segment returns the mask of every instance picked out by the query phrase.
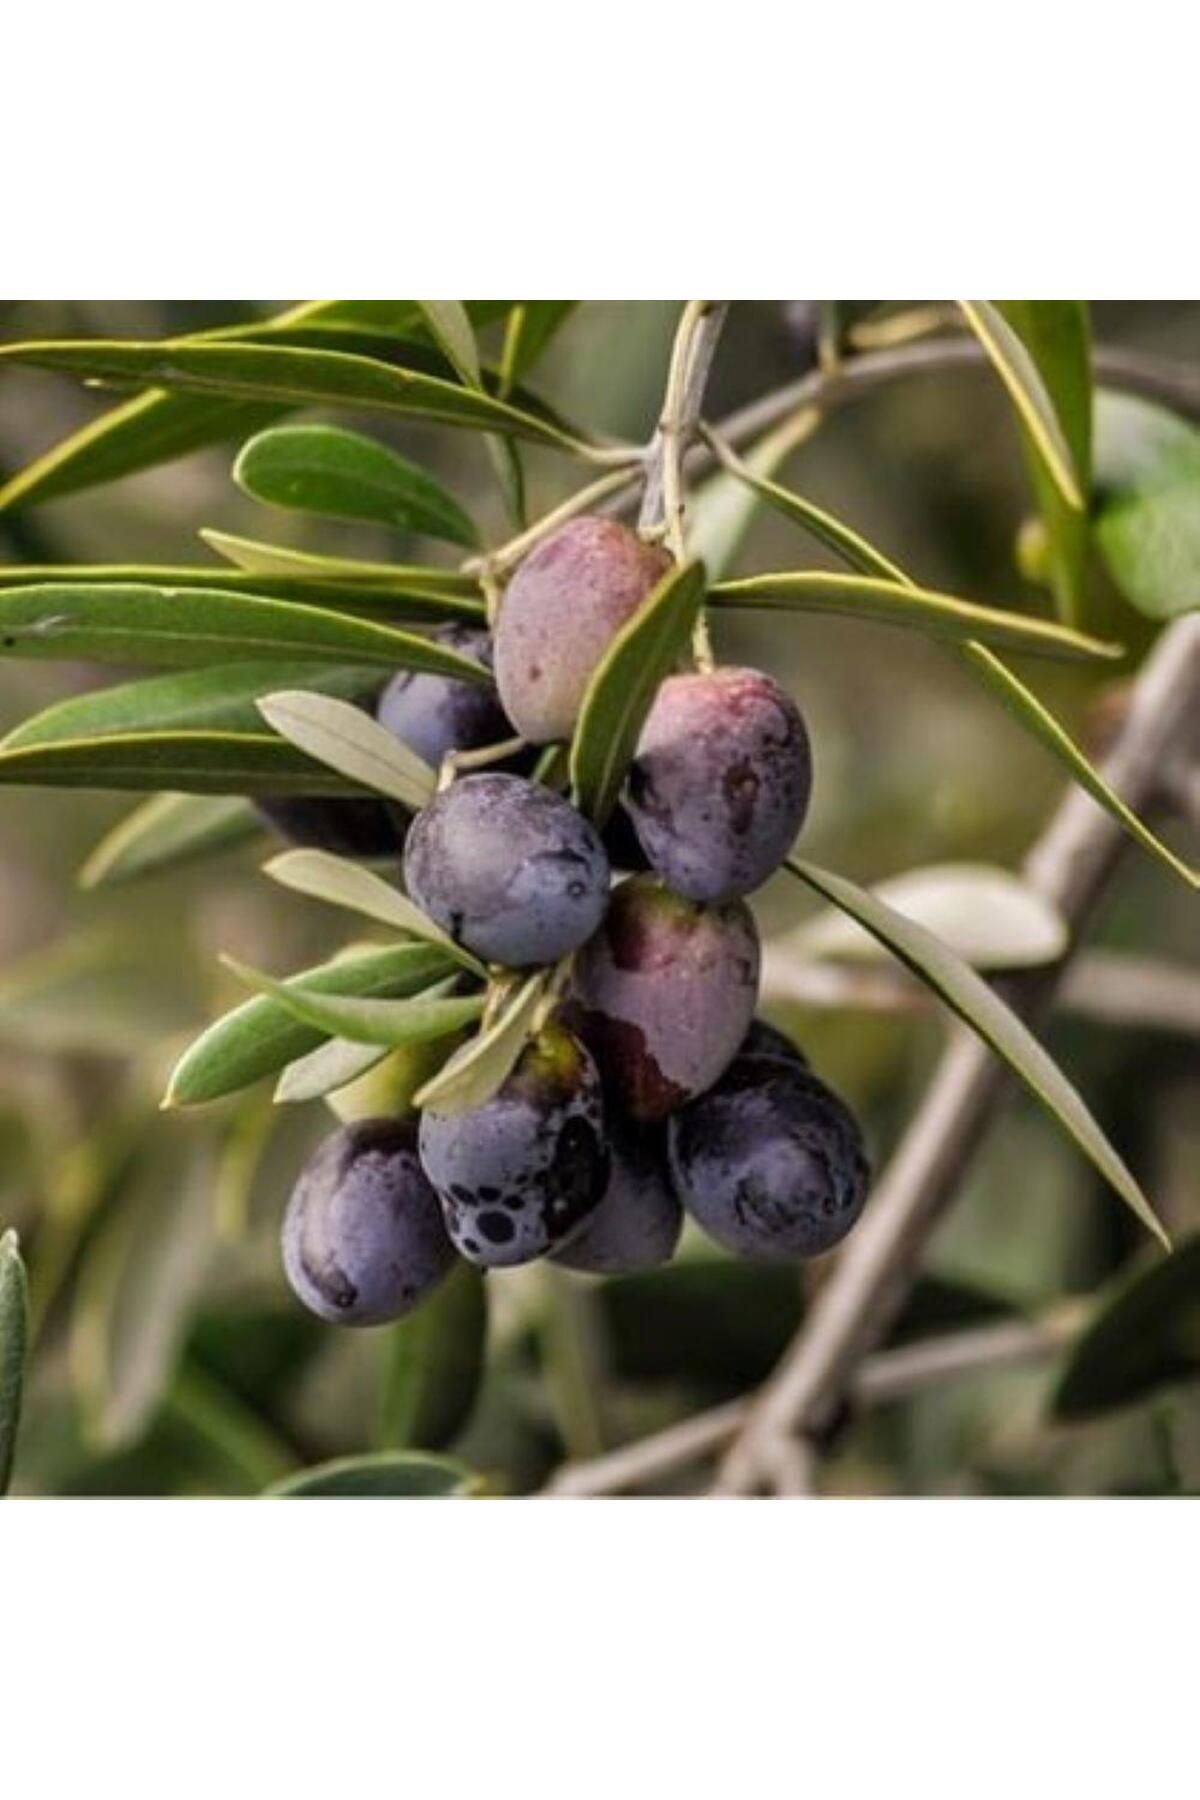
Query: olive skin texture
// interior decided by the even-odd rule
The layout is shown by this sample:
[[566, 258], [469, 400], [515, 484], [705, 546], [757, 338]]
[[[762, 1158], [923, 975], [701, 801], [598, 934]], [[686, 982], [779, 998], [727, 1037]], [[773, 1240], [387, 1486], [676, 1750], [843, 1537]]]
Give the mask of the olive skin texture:
[[776, 1261], [817, 1257], [834, 1248], [857, 1221], [867, 1195], [869, 1171], [857, 1122], [842, 1101], [811, 1072], [768, 1057], [749, 1057], [735, 1064], [713, 1090], [676, 1114], [667, 1128], [672, 1182], [686, 1210], [718, 1245], [750, 1259]]
[[326, 1139], [303, 1170], [289, 1201], [283, 1227], [283, 1260], [288, 1282], [302, 1303], [324, 1321], [355, 1326], [378, 1325], [397, 1319], [417, 1306], [441, 1281], [455, 1261], [437, 1197], [420, 1164], [415, 1120], [376, 1118], [346, 1124]]
[[599, 1077], [591, 1057], [577, 1039], [559, 1025], [551, 1024], [527, 1047], [501, 1088], [483, 1105], [464, 1114], [444, 1115], [428, 1108], [421, 1117], [419, 1140], [423, 1166], [441, 1200], [448, 1233], [463, 1257], [487, 1268], [526, 1264], [565, 1243], [599, 1205], [609, 1172]]
[[[483, 687], [435, 673], [400, 670], [382, 691], [376, 706], [376, 720], [436, 771], [446, 755], [452, 751], [477, 749], [515, 736], [494, 687]], [[491, 635], [482, 627], [453, 623], [434, 632], [431, 639], [490, 669], [493, 658]]]
[[609, 1180], [597, 1208], [563, 1249], [554, 1252], [550, 1260], [576, 1271], [600, 1275], [633, 1273], [658, 1267], [671, 1261], [682, 1229], [682, 1208], [670, 1184], [661, 1129], [653, 1131], [609, 1119], [608, 1140], [611, 1162]]
[[672, 564], [668, 552], [643, 541], [631, 528], [611, 519], [586, 516], [570, 521], [539, 543], [519, 566], [504, 595], [495, 634], [495, 671], [501, 702], [520, 735], [534, 744], [570, 738], [589, 679], [618, 631], [638, 609]]
[[597, 928], [608, 904], [609, 862], [596, 831], [563, 797], [514, 775], [489, 772], [463, 776], [437, 795], [412, 823], [405, 846], [404, 873], [407, 891], [422, 909], [460, 943], [481, 958], [514, 968], [549, 964], [583, 944]]
[[253, 803], [270, 825], [293, 844], [355, 858], [379, 858], [394, 855], [401, 844], [407, 820], [404, 810], [387, 802], [366, 797], [274, 796], [257, 798]]
[[752, 892], [772, 875], [792, 847], [807, 812], [813, 782], [808, 734], [797, 707], [777, 682], [762, 672], [740, 668], [721, 668], [710, 672], [675, 675], [663, 682], [644, 725], [630, 773], [628, 809], [648, 861], [672, 889], [690, 899], [718, 903]]
[[662, 1118], [712, 1085], [734, 1057], [753, 1018], [760, 967], [760, 945], [753, 917], [741, 900], [724, 907], [702, 907], [673, 893], [654, 877], [642, 875], [627, 879], [614, 890], [603, 925], [577, 956], [563, 1015], [592, 1051], [614, 1105], [629, 1118], [648, 1123]]

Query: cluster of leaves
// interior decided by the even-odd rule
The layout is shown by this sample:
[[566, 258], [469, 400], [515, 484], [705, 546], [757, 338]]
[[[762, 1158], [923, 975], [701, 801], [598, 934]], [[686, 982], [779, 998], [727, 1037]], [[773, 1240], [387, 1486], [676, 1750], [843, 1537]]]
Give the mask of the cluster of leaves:
[[[165, 343], [82, 342], [3, 345], [0, 358], [136, 391], [0, 489], [0, 510], [29, 507], [246, 433], [233, 473], [246, 494], [269, 505], [412, 531], [475, 554], [466, 565], [364, 563], [206, 531], [218, 561], [203, 566], [0, 569], [0, 651], [10, 656], [81, 659], [167, 670], [58, 704], [20, 725], [0, 746], [0, 782], [137, 789], [151, 795], [94, 850], [81, 875], [90, 887], [130, 880], [251, 838], [261, 829], [247, 795], [378, 793], [416, 808], [432, 794], [437, 776], [352, 704], [399, 667], [477, 678], [475, 666], [424, 634], [432, 624], [487, 617], [489, 559], [468, 511], [426, 471], [368, 436], [326, 423], [279, 423], [298, 407], [372, 409], [483, 435], [521, 542], [525, 542], [523, 444], [613, 468], [612, 487], [637, 483], [639, 452], [590, 439], [526, 386], [539, 355], [570, 311], [565, 303], [331, 302], [297, 306], [271, 320]], [[1194, 888], [1197, 876], [1132, 812], [1004, 658], [1013, 653], [1105, 661], [1120, 651], [1083, 630], [1090, 529], [1130, 600], [1156, 618], [1190, 604], [1190, 427], [1141, 403], [1102, 395], [1093, 438], [1089, 326], [1082, 304], [977, 302], [963, 311], [1012, 396], [1043, 522], [1057, 620], [1000, 610], [922, 587], [853, 529], [774, 480], [791, 439], [777, 432], [742, 457], [711, 433], [721, 470], [696, 494], [695, 531], [706, 557], [675, 568], [615, 643], [594, 677], [568, 757], [551, 754], [543, 770], [600, 823], [616, 803], [652, 693], [681, 653], [700, 607], [834, 613], [917, 630], [946, 645], [1149, 853]], [[391, 1055], [425, 1043], [451, 1045], [484, 1016], [486, 973], [375, 871], [316, 851], [291, 851], [266, 864], [272, 879], [388, 928], [388, 943], [360, 945], [284, 981], [232, 964], [256, 995], [207, 1030], [175, 1066], [168, 1099], [184, 1106], [233, 1095], [272, 1075], [283, 1102], [336, 1094]], [[995, 1049], [1147, 1225], [1159, 1229], [1146, 1197], [1065, 1076], [960, 950], [885, 896], [793, 857], [791, 873], [904, 965]], [[415, 1101], [465, 1109], [493, 1093], [519, 1054], [547, 990], [540, 973], [493, 996], [485, 1020], [418, 1088]], [[755, 505], [771, 506], [834, 553], [849, 573], [803, 569], [735, 579], [725, 573]], [[396, 1368], [431, 1363], [436, 1321], [427, 1307], [412, 1324], [428, 1335]], [[391, 1443], [444, 1442], [452, 1433], [396, 1427]], [[494, 365], [481, 356], [476, 332], [499, 326], [503, 342]], [[330, 1480], [374, 1481], [378, 1474], [342, 1471]]]

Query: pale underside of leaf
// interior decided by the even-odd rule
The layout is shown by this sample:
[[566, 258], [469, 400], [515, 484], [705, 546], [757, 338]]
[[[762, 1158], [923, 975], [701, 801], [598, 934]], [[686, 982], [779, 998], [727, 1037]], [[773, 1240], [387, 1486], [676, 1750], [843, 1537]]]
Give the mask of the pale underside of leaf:
[[492, 1023], [454, 1053], [436, 1076], [422, 1087], [414, 1097], [416, 1107], [446, 1114], [460, 1114], [484, 1104], [501, 1086], [511, 1072], [533, 1032], [534, 1021], [550, 978], [545, 970], [526, 978]]
[[487, 974], [484, 965], [447, 935], [407, 897], [374, 872], [319, 849], [296, 849], [283, 852], [264, 865], [263, 873], [295, 892], [345, 908], [405, 933], [434, 943], [482, 978]]
[[351, 705], [295, 690], [278, 692], [259, 701], [259, 710], [274, 730], [307, 755], [329, 767], [348, 780], [382, 794], [418, 811], [428, 803], [436, 789], [436, 775], [419, 757], [383, 727]]
[[272, 1097], [276, 1104], [301, 1103], [324, 1097], [349, 1085], [378, 1064], [389, 1052], [387, 1046], [363, 1043], [341, 1038], [332, 1038], [304, 1056], [289, 1064], [280, 1075]]

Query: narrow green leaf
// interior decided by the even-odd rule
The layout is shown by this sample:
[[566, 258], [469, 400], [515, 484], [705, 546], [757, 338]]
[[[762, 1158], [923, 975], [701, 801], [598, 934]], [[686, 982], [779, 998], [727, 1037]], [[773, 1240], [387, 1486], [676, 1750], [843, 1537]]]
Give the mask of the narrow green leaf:
[[[476, 578], [459, 570], [436, 566], [383, 564], [337, 557], [270, 544], [205, 527], [198, 535], [214, 551], [247, 573], [293, 575], [355, 590], [355, 604], [366, 605], [373, 590], [380, 590], [388, 600], [402, 599], [407, 592], [416, 590], [427, 596], [439, 594], [461, 600], [464, 617], [482, 614], [484, 607]], [[367, 589], [367, 598], [358, 598], [359, 589]]]
[[975, 640], [1025, 653], [1077, 659], [1121, 657], [1121, 646], [1086, 637], [1054, 622], [1019, 616], [892, 580], [810, 571], [765, 574], [716, 584], [710, 591], [711, 602], [743, 609], [781, 608], [835, 614], [917, 629], [952, 642]]
[[[999, 312], [1024, 345], [1035, 364], [1062, 431], [1080, 491], [1086, 497], [1090, 489], [1093, 399], [1089, 310], [1086, 301], [1006, 301], [996, 303]], [[1062, 619], [1077, 624], [1084, 616], [1089, 524], [1085, 511], [1064, 499], [1029, 430], [1022, 424], [1022, 437], [1027, 462], [1048, 539], [1051, 582]]]
[[851, 882], [792, 856], [784, 866], [832, 905], [848, 914], [926, 985], [1003, 1060], [1056, 1122], [1060, 1124], [1143, 1224], [1169, 1248], [1169, 1239], [1142, 1190], [1070, 1083], [1021, 1020], [959, 956], [928, 931]]
[[261, 720], [255, 702], [284, 684], [349, 700], [367, 698], [381, 687], [380, 669], [316, 663], [241, 662], [207, 669], [148, 678], [73, 697], [57, 703], [19, 725], [0, 742], [0, 751], [23, 749], [65, 741], [158, 731], [196, 731], [261, 733]]
[[[258, 996], [221, 1017], [198, 1037], [180, 1059], [170, 1079], [163, 1106], [187, 1106], [220, 1098], [276, 1072], [314, 1050], [331, 1033], [305, 1024], [274, 999]], [[433, 945], [408, 944], [356, 952], [296, 975], [285, 986], [320, 995], [395, 999], [413, 996], [454, 972], [455, 965]]]
[[482, 1483], [465, 1465], [444, 1457], [411, 1453], [370, 1455], [342, 1458], [309, 1468], [264, 1490], [268, 1498], [467, 1498], [481, 1493]]
[[615, 638], [591, 678], [584, 696], [572, 744], [570, 771], [576, 805], [599, 826], [605, 823], [620, 794], [645, 719], [660, 684], [682, 654], [704, 600], [706, 575], [703, 563], [696, 561], [671, 569]]
[[382, 1349], [378, 1443], [381, 1450], [441, 1449], [461, 1431], [473, 1407], [482, 1377], [487, 1320], [487, 1301], [482, 1271], [462, 1260], [439, 1286], [416, 1310], [389, 1328]]
[[1194, 888], [1200, 887], [1200, 872], [1187, 864], [1150, 830], [1114, 790], [1033, 692], [998, 658], [980, 644], [965, 645], [962, 655], [967, 667], [983, 681], [1025, 729], [1031, 732], [1067, 769], [1078, 784], [1148, 853]]
[[136, 733], [69, 740], [0, 752], [0, 785], [44, 786], [239, 796], [258, 794], [266, 796], [347, 794], [354, 786], [275, 736], [197, 731]]
[[1083, 483], [1057, 411], [1033, 355], [993, 301], [959, 301], [959, 305], [1004, 384], [1021, 421], [1044, 464], [1067, 504], [1079, 512], [1085, 508]]
[[222, 662], [273, 659], [368, 664], [446, 674], [482, 685], [491, 679], [480, 665], [436, 642], [384, 624], [315, 607], [203, 589], [101, 584], [91, 587], [62, 584], [43, 584], [0, 591], [0, 653], [20, 657], [65, 660], [81, 659], [187, 668]]
[[156, 794], [133, 809], [95, 845], [79, 872], [78, 883], [84, 890], [116, 885], [179, 866], [234, 847], [262, 834], [262, 820], [249, 802], [239, 796], [204, 797], [169, 792]]
[[[1003, 662], [981, 643], [971, 642], [955, 647], [969, 671], [983, 681], [1022, 726], [1062, 763], [1069, 773], [1143, 848], [1190, 885], [1197, 886], [1197, 876], [1124, 803], [1030, 689]], [[764, 498], [839, 554], [848, 564], [866, 574], [913, 586], [908, 576], [853, 529], [772, 483], [754, 484]]]
[[1200, 431], [1166, 411], [1134, 397], [1102, 393], [1097, 400], [1097, 468], [1098, 506], [1095, 528], [1098, 545], [1113, 579], [1130, 603], [1149, 618], [1168, 619], [1200, 607]]
[[471, 599], [471, 578], [464, 578], [453, 588], [447, 571], [433, 567], [354, 564], [292, 552], [273, 553], [270, 546], [254, 546], [249, 540], [223, 539], [219, 533], [202, 533], [219, 552], [228, 544], [247, 547], [246, 563], [259, 562], [262, 567], [225, 567], [213, 564], [167, 567], [148, 565], [0, 566], [0, 597], [8, 590], [48, 586], [82, 589], [122, 587], [154, 588], [187, 596], [196, 589], [361, 613], [385, 610], [389, 623], [411, 620], [438, 623], [457, 618], [480, 619], [484, 610], [476, 588]]
[[265, 719], [283, 737], [308, 756], [333, 769], [352, 782], [384, 794], [418, 811], [426, 805], [437, 787], [434, 772], [394, 736], [357, 709], [342, 702], [300, 691], [280, 691], [259, 701], [259, 709]]
[[478, 348], [469, 316], [462, 302], [456, 300], [418, 301], [421, 313], [432, 336], [464, 383], [477, 388], [481, 386], [481, 371]]
[[508, 318], [501, 358], [501, 392], [505, 395], [526, 378], [554, 336], [577, 306], [577, 301], [535, 300], [514, 302]]
[[369, 869], [318, 849], [294, 849], [280, 854], [264, 865], [263, 872], [280, 884], [296, 892], [343, 907], [407, 934], [434, 943], [481, 978], [486, 976], [484, 965], [447, 935], [407, 897]]
[[453, 978], [431, 986], [421, 997], [404, 1000], [374, 1000], [316, 994], [291, 987], [226, 955], [220, 960], [243, 984], [276, 1001], [304, 1025], [357, 1042], [396, 1048], [452, 1034], [482, 1016], [484, 996], [451, 997]]
[[1200, 1367], [1200, 1237], [1193, 1237], [1164, 1259], [1158, 1259], [1121, 1282], [1117, 1290], [1076, 1343], [1064, 1367], [1051, 1402], [1052, 1416], [1063, 1421], [1089, 1418], [1136, 1403], [1168, 1387], [1194, 1379]]
[[[827, 517], [770, 480], [788, 457], [815, 430], [820, 416], [815, 409], [807, 409], [762, 438], [744, 459], [733, 455], [724, 444], [719, 449], [722, 466], [694, 491], [690, 506], [690, 542], [693, 553], [703, 559], [712, 580], [720, 579], [731, 565], [748, 528], [759, 500], [765, 499], [789, 511], [795, 504], [802, 512]], [[800, 515], [798, 522], [813, 530], [809, 517]]]
[[273, 1098], [276, 1104], [303, 1103], [334, 1093], [353, 1082], [388, 1056], [388, 1047], [334, 1037], [306, 1055], [289, 1064], [281, 1074], [275, 1088]]
[[16, 1231], [6, 1230], [0, 1237], [0, 1498], [6, 1493], [10, 1482], [15, 1452], [16, 1437], [20, 1418], [28, 1326], [28, 1286]]
[[[213, 443], [243, 439], [288, 412], [287, 406], [229, 400], [216, 396], [149, 391], [117, 406], [62, 441], [0, 488], [0, 511], [38, 504], [170, 461]], [[384, 339], [419, 335], [424, 328], [417, 303], [410, 301], [321, 301], [300, 303], [270, 318], [193, 335], [191, 342], [270, 342], [297, 333], [319, 333], [323, 328], [375, 334]], [[468, 302], [469, 314], [480, 325], [503, 315], [507, 302]]]
[[913, 587], [900, 569], [849, 526], [813, 503], [770, 479], [762, 469], [733, 456], [724, 456], [724, 472], [730, 480], [766, 503], [834, 552], [852, 567], [888, 583]]
[[279, 405], [336, 404], [387, 411], [463, 428], [498, 431], [575, 454], [580, 443], [556, 425], [482, 392], [368, 357], [336, 351], [241, 343], [132, 343], [114, 339], [71, 342], [35, 342], [0, 346], [0, 360], [72, 373], [85, 378], [146, 384], [172, 392], [205, 394]]
[[533, 1033], [534, 1020], [546, 990], [548, 973], [541, 970], [519, 986], [494, 1020], [450, 1057], [436, 1076], [414, 1095], [414, 1107], [449, 1115], [469, 1111], [487, 1102], [508, 1077]]
[[471, 548], [479, 546], [478, 532], [469, 517], [442, 485], [417, 466], [377, 441], [359, 433], [326, 425], [287, 425], [261, 432], [244, 445], [233, 467], [234, 481], [254, 500], [323, 516], [378, 524], [439, 538]]

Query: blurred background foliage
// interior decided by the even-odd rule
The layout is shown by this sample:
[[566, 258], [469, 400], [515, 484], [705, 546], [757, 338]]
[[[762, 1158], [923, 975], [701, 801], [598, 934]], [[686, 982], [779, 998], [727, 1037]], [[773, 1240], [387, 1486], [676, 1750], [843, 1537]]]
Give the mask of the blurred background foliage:
[[[452, 1451], [504, 1492], [534, 1491], [565, 1457], [588, 1455], [738, 1393], [765, 1375], [791, 1335], [821, 1266], [802, 1272], [737, 1265], [691, 1235], [672, 1268], [601, 1285], [538, 1268], [489, 1279], [485, 1375], [441, 1370], [436, 1405], [395, 1396], [409, 1325], [362, 1333], [329, 1331], [303, 1314], [284, 1288], [277, 1230], [292, 1176], [329, 1121], [323, 1104], [273, 1110], [263, 1089], [187, 1118], [156, 1110], [175, 1052], [210, 1017], [239, 998], [216, 954], [283, 971], [322, 961], [346, 936], [336, 917], [256, 876], [268, 841], [135, 884], [82, 893], [75, 880], [88, 851], [132, 801], [100, 793], [5, 790], [0, 798], [0, 1224], [18, 1227], [30, 1271], [32, 1352], [14, 1490], [26, 1494], [249, 1494], [313, 1462], [402, 1442]], [[930, 862], [1017, 863], [1062, 791], [1061, 771], [955, 664], [922, 637], [828, 618], [722, 616], [718, 655], [771, 667], [798, 697], [814, 739], [818, 785], [805, 843], [814, 859], [869, 882]], [[1051, 1406], [1062, 1363], [974, 1374], [843, 1420], [822, 1479], [825, 1491], [851, 1493], [1173, 1493], [1200, 1485], [1199, 1335], [1186, 1282], [1141, 1371], [1100, 1408]], [[908, 381], [842, 409], [786, 465], [789, 483], [857, 527], [931, 588], [1044, 612], [1016, 561], [1016, 533], [1032, 507], [1009, 405], [994, 377], [966, 369]], [[897, 1337], [1048, 1307], [1127, 1278], [1148, 1254], [1134, 1224], [1031, 1103], [1012, 1095], [934, 1243]], [[208, 561], [195, 533], [204, 524], [306, 548], [388, 559], [437, 553], [400, 535], [261, 510], [231, 485], [232, 444], [29, 512], [0, 515], [0, 563]], [[1048, 1041], [1179, 1238], [1200, 1227], [1200, 1039], [1180, 1031], [1118, 1028], [1063, 1013]], [[640, 441], [654, 422], [676, 310], [671, 303], [591, 303], [571, 315], [533, 383], [572, 419]], [[903, 1130], [943, 1041], [935, 1016], [794, 1008], [775, 1015], [863, 1116], [878, 1168]], [[163, 336], [256, 317], [271, 305], [146, 302], [0, 302], [0, 338]], [[1185, 887], [1130, 851], [1091, 935], [1102, 946], [1194, 963], [1196, 916]], [[736, 306], [719, 354], [707, 410], [712, 418], [811, 367], [812, 339], [785, 304]], [[13, 367], [0, 383], [0, 478], [25, 464], [106, 404], [71, 379]], [[433, 469], [497, 540], [507, 531], [481, 440], [340, 413]], [[1098, 341], [1200, 359], [1200, 302], [1097, 306]], [[1036, 689], [1093, 751], [1103, 746], [1112, 697], [1090, 668], [1040, 663]], [[0, 730], [99, 677], [87, 666], [0, 662]], [[738, 558], [741, 572], [825, 561], [786, 522], [760, 508]], [[559, 458], [529, 451], [530, 516], [544, 511], [581, 479]], [[797, 922], [808, 904], [778, 881], [760, 899], [765, 930]], [[1145, 646], [1149, 627], [1109, 592], [1102, 606], [1128, 643]], [[455, 1296], [464, 1342], [482, 1327], [468, 1296]], [[1132, 1311], [1134, 1341], [1143, 1345], [1154, 1306]]]

